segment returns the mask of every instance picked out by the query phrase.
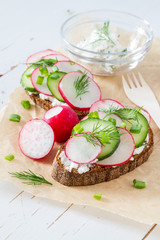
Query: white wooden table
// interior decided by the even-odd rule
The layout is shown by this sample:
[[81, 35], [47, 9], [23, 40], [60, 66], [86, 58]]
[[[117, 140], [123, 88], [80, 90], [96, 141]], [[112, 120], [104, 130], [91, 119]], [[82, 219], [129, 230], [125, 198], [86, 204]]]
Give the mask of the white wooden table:
[[[37, 0], [0, 0], [0, 76], [0, 93], [0, 109], [5, 105], [8, 99], [9, 95], [19, 83], [20, 78], [25, 66], [19, 63], [24, 63], [26, 59], [31, 53], [48, 48], [56, 48], [60, 43], [59, 29], [64, 20], [73, 14], [82, 11], [96, 9], [113, 9], [127, 11], [145, 18], [150, 22], [153, 28], [155, 35], [160, 36], [160, 5], [158, 0], [136, 0], [132, 1], [124, 0], [114, 0], [110, 1], [102, 0], [82, 0], [78, 1], [72, 0], [60, 0], [56, 1], [52, 0], [47, 0], [43, 1]], [[145, 239], [150, 240], [160, 240], [160, 226], [151, 226], [135, 222], [131, 220], [96, 209], [90, 207], [70, 205], [38, 198], [20, 190], [10, 182], [0, 181], [0, 240], [17, 240], [21, 239], [25, 240], [46, 239], [77, 239], [105, 239], [122, 240], [126, 239], [135, 240]]]

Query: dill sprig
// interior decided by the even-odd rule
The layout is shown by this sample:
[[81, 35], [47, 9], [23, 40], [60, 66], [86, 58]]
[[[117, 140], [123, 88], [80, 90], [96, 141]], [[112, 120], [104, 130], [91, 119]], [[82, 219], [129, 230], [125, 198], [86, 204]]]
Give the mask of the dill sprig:
[[93, 42], [91, 43], [93, 44], [98, 41], [102, 41], [106, 40], [110, 42], [114, 45], [116, 45], [114, 41], [110, 38], [109, 30], [109, 26], [110, 22], [108, 20], [106, 23], [105, 21], [103, 27], [98, 29], [97, 31], [99, 38], [100, 39], [96, 40]]
[[92, 133], [82, 133], [84, 134], [78, 136], [82, 136], [86, 138], [85, 139], [87, 140], [87, 142], [91, 143], [94, 147], [98, 145], [99, 147], [100, 145], [100, 141], [99, 143], [98, 139], [96, 139]]
[[91, 132], [83, 133], [79, 135], [75, 135], [78, 137], [78, 136], [82, 136], [86, 138], [87, 142], [92, 143], [94, 146], [99, 145], [100, 145], [99, 142], [103, 145], [106, 143], [110, 143], [110, 140], [119, 138], [121, 134], [120, 135], [118, 131], [114, 126], [110, 125], [103, 128], [102, 129], [102, 125], [99, 123], [98, 123], [93, 126], [93, 130]]
[[100, 109], [99, 107], [98, 111], [101, 111], [107, 114], [105, 116], [104, 118], [106, 118], [106, 116], [108, 116], [112, 114], [115, 114], [121, 118], [121, 119], [130, 122], [128, 121], [133, 120], [137, 122], [138, 124], [138, 120], [137, 113], [139, 112], [139, 108], [138, 110], [134, 108], [133, 109], [125, 108], [121, 108], [115, 107], [112, 105], [111, 104], [107, 110], [105, 109]]
[[8, 173], [12, 175], [12, 177], [14, 177], [24, 180], [29, 180], [25, 182], [22, 183], [29, 185], [42, 185], [40, 184], [45, 183], [51, 185], [53, 184], [51, 183], [45, 179], [42, 175], [38, 175], [34, 174], [31, 170], [28, 169], [28, 173], [27, 171], [19, 172], [14, 172]]
[[86, 73], [83, 73], [81, 77], [79, 77], [74, 81], [74, 85], [76, 92], [76, 99], [79, 95], [80, 96], [88, 92], [89, 80], [89, 79]]

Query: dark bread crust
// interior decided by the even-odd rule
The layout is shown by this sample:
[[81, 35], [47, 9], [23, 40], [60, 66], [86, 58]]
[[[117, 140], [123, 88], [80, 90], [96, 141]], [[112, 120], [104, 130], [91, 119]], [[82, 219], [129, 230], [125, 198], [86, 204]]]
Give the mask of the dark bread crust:
[[[27, 90], [26, 92], [31, 99], [32, 99], [34, 103], [42, 108], [47, 111], [52, 108], [53, 108], [52, 102], [48, 100], [42, 100], [39, 96], [39, 94], [32, 94], [30, 95]], [[74, 110], [77, 114], [79, 118], [80, 119], [81, 119], [89, 113], [89, 111], [82, 111]]]
[[53, 163], [52, 176], [54, 179], [64, 185], [69, 186], [82, 186], [91, 185], [103, 182], [112, 180], [121, 176], [122, 175], [127, 173], [133, 170], [142, 164], [147, 161], [153, 149], [153, 133], [150, 127], [149, 132], [149, 141], [146, 145], [144, 149], [140, 154], [136, 154], [133, 161], [131, 161], [131, 160], [124, 164], [120, 165], [115, 168], [111, 167], [107, 167], [95, 166], [90, 168], [90, 171], [81, 174], [80, 175], [76, 169], [72, 169], [71, 173], [63, 167], [65, 166], [61, 163], [61, 161], [59, 157], [60, 154], [64, 148], [64, 146], [61, 147], [59, 151], [58, 151], [55, 159]]

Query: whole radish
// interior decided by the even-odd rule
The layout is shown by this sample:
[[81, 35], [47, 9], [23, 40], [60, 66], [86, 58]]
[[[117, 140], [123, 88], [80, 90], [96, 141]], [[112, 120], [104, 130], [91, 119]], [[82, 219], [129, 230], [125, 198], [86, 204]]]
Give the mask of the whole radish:
[[55, 141], [58, 142], [63, 142], [67, 140], [70, 136], [73, 128], [79, 121], [78, 117], [74, 110], [67, 106], [56, 106], [49, 110], [44, 114], [43, 120], [49, 124], [53, 130], [55, 135]]

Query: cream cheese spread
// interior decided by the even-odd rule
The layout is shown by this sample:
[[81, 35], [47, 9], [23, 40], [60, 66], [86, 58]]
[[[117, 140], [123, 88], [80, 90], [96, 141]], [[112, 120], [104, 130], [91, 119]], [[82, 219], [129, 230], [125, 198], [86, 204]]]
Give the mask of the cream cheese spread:
[[134, 150], [134, 154], [133, 155], [139, 154], [144, 150], [145, 146], [145, 144], [139, 147]]
[[75, 170], [76, 168], [79, 174], [81, 174], [86, 172], [90, 170], [90, 169], [97, 160], [98, 162], [98, 160], [97, 158], [94, 162], [87, 164], [80, 164], [82, 165], [73, 162], [69, 160], [66, 156], [64, 151], [63, 150], [59, 156], [61, 159], [61, 163], [64, 165], [65, 169], [69, 171], [70, 173], [74, 167]]
[[[124, 56], [125, 56], [125, 52], [127, 51], [127, 48], [124, 48], [120, 43], [119, 39], [120, 35], [117, 33], [115, 29], [113, 30], [114, 29], [111, 30], [109, 26], [109, 22], [105, 23], [104, 22], [104, 26], [100, 28], [100, 27], [95, 28], [88, 37], [80, 41], [77, 45], [80, 48], [90, 51], [102, 53], [106, 53], [105, 55], [101, 54], [95, 54], [94, 57], [101, 60], [108, 60], [106, 61], [113, 60], [118, 60]], [[116, 66], [109, 63], [102, 63], [102, 67], [104, 67], [108, 72], [112, 73]], [[116, 56], [115, 53], [119, 53], [119, 52], [123, 54], [117, 55]], [[109, 53], [113, 53], [115, 54], [111, 54]]]
[[[94, 166], [94, 163], [98, 161], [98, 160], [97, 158], [94, 162], [87, 164], [80, 164], [82, 165], [73, 162], [69, 160], [66, 156], [64, 151], [62, 151], [59, 156], [61, 160], [61, 163], [64, 165], [65, 169], [69, 171], [70, 173], [72, 170], [73, 169], [77, 169], [78, 173], [81, 174], [86, 172], [89, 171], [92, 166]], [[138, 148], [135, 149], [133, 156], [137, 154], [140, 154], [144, 149], [146, 145], [149, 141], [149, 134], [148, 134], [142, 146]], [[134, 157], [131, 157], [130, 161], [134, 161]], [[116, 168], [118, 166], [112, 166], [112, 168]]]
[[38, 95], [38, 93], [36, 92], [32, 92], [28, 91], [28, 94], [31, 95]]
[[[133, 155], [133, 156], [137, 154], [140, 154], [144, 149], [146, 145], [149, 141], [149, 134], [147, 134], [147, 136], [143, 144], [143, 145], [138, 148], [135, 149]], [[131, 157], [130, 161], [133, 161], [134, 159], [134, 157]]]
[[68, 104], [60, 101], [53, 97], [48, 96], [41, 93], [40, 92], [39, 97], [43, 100], [48, 100], [52, 102], [52, 106], [61, 106], [59, 105], [64, 106], [68, 106]]
[[112, 30], [108, 29], [108, 36], [104, 33], [106, 32], [100, 31], [103, 30], [98, 28], [94, 30], [93, 30], [88, 38], [87, 38], [83, 40], [78, 43], [78, 47], [88, 50], [96, 52], [114, 53], [123, 51], [124, 49], [125, 48], [121, 46], [119, 42], [119, 35], [114, 31], [110, 31]]

